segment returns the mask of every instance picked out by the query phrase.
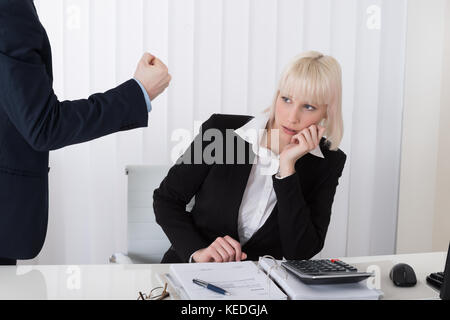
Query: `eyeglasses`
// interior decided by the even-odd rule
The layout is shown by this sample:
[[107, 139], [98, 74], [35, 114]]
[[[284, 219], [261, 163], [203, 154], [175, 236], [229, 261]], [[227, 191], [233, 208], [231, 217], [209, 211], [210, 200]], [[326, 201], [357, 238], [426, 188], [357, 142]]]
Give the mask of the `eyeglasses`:
[[148, 295], [139, 291], [139, 295], [137, 300], [162, 300], [170, 296], [169, 292], [167, 290], [167, 283], [165, 283], [164, 287], [156, 287], [152, 289]]

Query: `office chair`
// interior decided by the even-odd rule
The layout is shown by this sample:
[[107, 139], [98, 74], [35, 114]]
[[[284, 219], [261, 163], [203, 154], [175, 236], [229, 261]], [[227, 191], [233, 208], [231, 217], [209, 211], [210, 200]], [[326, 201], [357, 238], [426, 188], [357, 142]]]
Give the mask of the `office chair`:
[[[170, 246], [170, 242], [161, 228], [156, 222], [153, 207], [153, 192], [157, 188], [166, 176], [170, 166], [160, 165], [128, 165], [125, 171], [128, 177], [128, 193], [127, 214], [128, 218], [127, 229], [127, 253], [115, 253], [110, 258], [110, 263], [126, 264], [135, 263], [159, 263], [167, 250]], [[193, 207], [194, 198], [187, 207], [188, 212]]]

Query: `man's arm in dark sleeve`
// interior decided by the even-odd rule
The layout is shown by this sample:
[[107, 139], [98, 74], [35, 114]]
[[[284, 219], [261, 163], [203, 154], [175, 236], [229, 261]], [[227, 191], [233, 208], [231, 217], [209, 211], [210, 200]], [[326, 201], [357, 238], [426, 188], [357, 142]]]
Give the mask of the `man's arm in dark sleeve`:
[[69, 145], [88, 141], [114, 132], [147, 126], [148, 120], [148, 112], [144, 95], [138, 83], [132, 79], [102, 94], [95, 94], [86, 99], [59, 102], [52, 88], [52, 81], [42, 57], [42, 48], [44, 41], [44, 34], [31, 1], [10, 1], [0, 0], [0, 69], [0, 107], [4, 109], [10, 120], [28, 143], [35, 149], [41, 151], [53, 150]]

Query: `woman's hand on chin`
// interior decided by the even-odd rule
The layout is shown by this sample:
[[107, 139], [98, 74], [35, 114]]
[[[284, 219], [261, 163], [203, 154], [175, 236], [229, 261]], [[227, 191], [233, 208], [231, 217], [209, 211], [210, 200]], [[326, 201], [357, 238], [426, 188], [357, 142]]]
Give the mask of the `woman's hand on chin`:
[[295, 172], [295, 162], [309, 152], [313, 150], [318, 146], [323, 135], [325, 131], [325, 127], [320, 126], [316, 125], [312, 125], [309, 127], [304, 129], [292, 137], [290, 143], [284, 147], [280, 155], [280, 166], [279, 177], [285, 177], [291, 175]]

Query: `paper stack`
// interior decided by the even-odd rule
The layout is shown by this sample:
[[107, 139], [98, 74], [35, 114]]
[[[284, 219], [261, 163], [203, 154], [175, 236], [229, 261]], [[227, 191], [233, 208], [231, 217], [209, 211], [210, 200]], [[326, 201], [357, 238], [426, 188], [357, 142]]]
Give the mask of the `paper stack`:
[[[287, 299], [287, 297], [277, 286], [273, 281], [269, 279], [265, 273], [257, 267], [255, 263], [251, 261], [244, 261], [245, 262], [209, 263], [173, 264], [170, 267], [170, 274], [167, 278], [172, 281], [171, 285], [175, 287], [182, 299], [205, 300], [278, 300]], [[201, 287], [193, 283], [191, 279], [200, 279], [226, 290], [232, 294], [229, 296], [223, 295]]]

